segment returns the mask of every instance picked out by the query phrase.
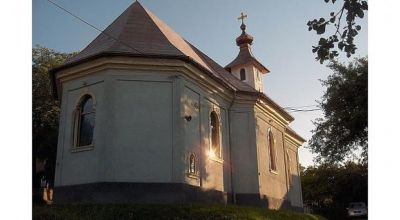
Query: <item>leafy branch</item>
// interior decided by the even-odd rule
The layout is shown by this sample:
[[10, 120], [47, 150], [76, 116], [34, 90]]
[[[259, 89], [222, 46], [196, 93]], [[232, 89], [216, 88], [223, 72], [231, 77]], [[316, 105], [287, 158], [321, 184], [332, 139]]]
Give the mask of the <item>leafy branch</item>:
[[[362, 27], [355, 22], [357, 17], [361, 19], [364, 18], [364, 11], [368, 11], [368, 5], [367, 1], [357, 0], [343, 0], [343, 5], [338, 12], [331, 12], [329, 21], [321, 17], [319, 20], [315, 19], [307, 22], [309, 32], [313, 30], [319, 35], [325, 34], [327, 26], [333, 24], [335, 28], [335, 33], [326, 38], [321, 37], [317, 45], [312, 47], [312, 52], [317, 54], [316, 60], [317, 60], [322, 64], [324, 61], [332, 59], [339, 56], [338, 49], [335, 50], [335, 44], [339, 50], [345, 52], [348, 58], [353, 54], [354, 54], [357, 48], [353, 41]], [[345, 26], [341, 29], [343, 14], [346, 14]], [[332, 2], [332, 5], [338, 0], [323, 0], [327, 3]]]

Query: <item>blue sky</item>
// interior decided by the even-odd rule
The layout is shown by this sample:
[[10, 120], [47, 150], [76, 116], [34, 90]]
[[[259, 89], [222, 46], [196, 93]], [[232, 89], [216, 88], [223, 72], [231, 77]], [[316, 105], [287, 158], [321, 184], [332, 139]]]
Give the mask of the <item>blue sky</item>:
[[[243, 10], [249, 17], [245, 22], [247, 26], [247, 32], [255, 38], [253, 45], [253, 53], [271, 72], [264, 76], [264, 86], [266, 94], [284, 107], [315, 105], [317, 100], [322, 96], [324, 89], [318, 79], [325, 79], [330, 72], [328, 68], [315, 61], [311, 46], [317, 43], [319, 36], [308, 30], [306, 24], [308, 20], [321, 17], [329, 17], [330, 11], [337, 11], [340, 1], [333, 5], [320, 0], [295, 1], [291, 0], [250, 0], [246, 1], [226, 0], [171, 0], [167, 1], [153, 0], [140, 0], [140, 2], [179, 34], [223, 66], [227, 64], [237, 56], [238, 48], [235, 43], [235, 39], [240, 33], [240, 23], [237, 18]], [[64, 52], [80, 51], [100, 33], [67, 14], [45, 0], [33, 0], [33, 27], [32, 46], [37, 44]], [[104, 29], [131, 4], [134, 0], [53, 0], [95, 26]], [[314, 127], [311, 121], [323, 115], [320, 111], [311, 112], [291, 113], [296, 119], [290, 126], [308, 140], [312, 135], [311, 131]], [[356, 40], [358, 48], [355, 57], [368, 55], [367, 17], [359, 22], [363, 27]], [[306, 148], [300, 147], [299, 152], [300, 163], [304, 165], [311, 165], [313, 156]], [[344, 53], [340, 61], [347, 61]]]

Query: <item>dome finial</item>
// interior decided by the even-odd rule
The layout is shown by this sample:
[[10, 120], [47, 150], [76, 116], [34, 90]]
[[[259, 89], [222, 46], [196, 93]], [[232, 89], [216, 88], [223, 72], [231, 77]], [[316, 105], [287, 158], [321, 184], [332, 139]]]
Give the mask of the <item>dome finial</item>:
[[246, 26], [244, 23], [244, 19], [248, 18], [247, 17], [247, 15], [242, 12], [241, 11], [241, 16], [237, 18], [239, 19], [237, 20], [241, 20], [242, 23], [240, 27], [243, 33], [245, 32]]

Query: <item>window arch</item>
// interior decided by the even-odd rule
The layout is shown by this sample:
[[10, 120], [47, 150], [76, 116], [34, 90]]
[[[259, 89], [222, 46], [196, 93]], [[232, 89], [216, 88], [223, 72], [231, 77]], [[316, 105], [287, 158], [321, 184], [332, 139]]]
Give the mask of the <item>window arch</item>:
[[93, 136], [95, 117], [95, 112], [94, 103], [93, 99], [91, 95], [84, 95], [78, 105], [75, 112], [76, 113], [75, 118], [74, 134], [75, 138], [75, 147], [81, 147], [88, 146], [92, 145], [93, 141]]
[[246, 72], [244, 68], [243, 68], [241, 69], [240, 70], [240, 80], [242, 81], [246, 80]]
[[211, 149], [212, 156], [217, 156], [215, 157], [221, 158], [220, 136], [220, 128], [218, 116], [216, 112], [214, 111], [212, 111], [210, 115], [210, 126], [211, 144]]
[[194, 154], [190, 154], [189, 159], [189, 173], [191, 174], [195, 174], [196, 170], [196, 159]]
[[270, 170], [273, 171], [277, 171], [276, 160], [275, 142], [273, 134], [271, 130], [269, 130], [268, 134], [268, 138], [269, 154], [270, 160], [269, 162], [270, 166]]

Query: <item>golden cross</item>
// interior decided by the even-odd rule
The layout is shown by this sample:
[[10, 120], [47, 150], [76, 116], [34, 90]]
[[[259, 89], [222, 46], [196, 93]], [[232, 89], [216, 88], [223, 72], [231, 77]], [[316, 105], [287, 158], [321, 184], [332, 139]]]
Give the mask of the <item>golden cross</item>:
[[239, 19], [237, 20], [242, 20], [242, 25], [244, 23], [244, 19], [247, 18], [247, 15], [242, 12], [241, 11], [241, 16], [237, 18]]

